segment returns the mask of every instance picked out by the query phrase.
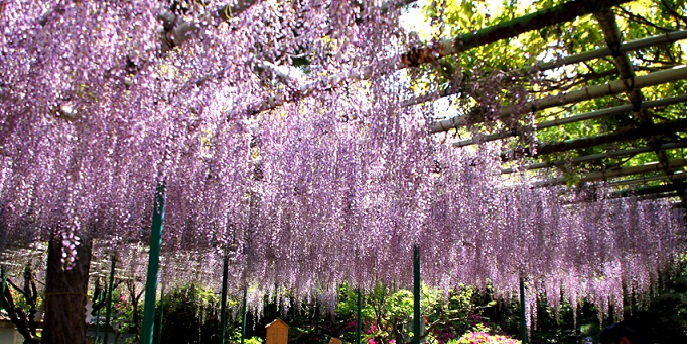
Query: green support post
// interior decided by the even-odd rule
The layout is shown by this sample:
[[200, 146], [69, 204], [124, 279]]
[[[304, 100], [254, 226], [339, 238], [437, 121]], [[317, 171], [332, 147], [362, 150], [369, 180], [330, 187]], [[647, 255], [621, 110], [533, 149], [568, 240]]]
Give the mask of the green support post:
[[245, 343], [246, 332], [247, 320], [247, 287], [245, 287], [244, 290], [243, 298], [242, 313], [242, 318], [243, 316], [242, 323], [242, 329], [241, 344]]
[[105, 328], [104, 343], [109, 344], [109, 340], [110, 326], [110, 321], [112, 310], [112, 296], [114, 287], [115, 271], [116, 260], [114, 256], [112, 258], [111, 266], [109, 283], [106, 300], [106, 313]]
[[99, 309], [96, 313], [96, 327], [95, 342], [96, 344], [100, 343], [100, 330], [100, 311]]
[[153, 338], [155, 311], [155, 307], [158, 272], [164, 215], [165, 189], [164, 183], [157, 185], [153, 213], [150, 239], [149, 262], [147, 273], [144, 307], [144, 314], [143, 323], [141, 331], [141, 344], [153, 344]]
[[420, 284], [421, 279], [420, 276], [420, 251], [418, 246], [414, 244], [413, 250], [414, 260], [413, 258], [414, 276], [414, 310], [413, 333], [413, 344], [420, 344], [421, 332], [421, 321], [420, 298], [421, 287]]
[[361, 292], [359, 287], [357, 290], [357, 340], [357, 344], [361, 344], [362, 342], [362, 297]]
[[3, 308], [4, 302], [4, 297], [6, 281], [6, 275], [4, 267], [0, 266], [1, 283], [0, 284], [0, 310], [4, 309]]
[[525, 295], [525, 283], [523, 274], [521, 274], [519, 279], [520, 287], [520, 324], [521, 332], [522, 344], [527, 344], [528, 340], [527, 336], [526, 315], [526, 311], [525, 306], [526, 308]]
[[[100, 343], [100, 323], [101, 309], [97, 309], [99, 310], [96, 313], [96, 327], [95, 342], [96, 344]], [[96, 291], [96, 295], [94, 295], [94, 304], [99, 304], [104, 301], [103, 300], [102, 290], [98, 287]]]
[[228, 275], [228, 270], [229, 260], [227, 255], [225, 253], [223, 264], [223, 278], [222, 283], [221, 306], [221, 310], [220, 333], [220, 344], [225, 344], [226, 338], [227, 316], [227, 312], [226, 307], [227, 303]]
[[160, 344], [161, 340], [162, 330], [162, 325], [164, 309], [164, 300], [165, 288], [165, 284], [163, 284], [162, 287], [160, 299], [159, 314], [158, 323], [156, 329], [156, 338], [157, 336], [156, 344]]

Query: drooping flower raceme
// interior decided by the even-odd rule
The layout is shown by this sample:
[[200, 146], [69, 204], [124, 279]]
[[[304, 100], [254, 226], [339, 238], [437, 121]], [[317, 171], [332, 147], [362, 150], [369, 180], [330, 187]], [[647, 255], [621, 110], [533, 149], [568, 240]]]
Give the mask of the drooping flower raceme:
[[[136, 0], [116, 3], [83, 0], [74, 2], [46, 1], [39, 2], [5, 1], [0, 16], [0, 201], [0, 250], [59, 234], [64, 238], [66, 264], [75, 245], [87, 240], [125, 256], [147, 237], [156, 186], [164, 184], [166, 192], [162, 279], [166, 282], [200, 279], [218, 289], [225, 254], [231, 257], [232, 291], [249, 288], [252, 308], [260, 309], [264, 295], [283, 295], [285, 306], [319, 297], [333, 302], [333, 292], [342, 280], [369, 291], [379, 282], [406, 288], [412, 283], [412, 246], [420, 247], [423, 280], [446, 289], [462, 283], [493, 287], [505, 298], [517, 293], [519, 276], [526, 276], [530, 293], [561, 294], [574, 305], [581, 296], [598, 304], [601, 310], [622, 306], [622, 293], [644, 293], [678, 251], [682, 217], [666, 203], [631, 198], [572, 205], [563, 204], [554, 189], [509, 183], [500, 177], [500, 147], [483, 144], [476, 150], [453, 150], [429, 135], [427, 119], [418, 110], [399, 105], [412, 94], [400, 73], [391, 73], [406, 38], [397, 24], [397, 11], [387, 11], [375, 1], [331, 1], [259, 2], [227, 20], [211, 5], [178, 9], [166, 2]], [[144, 271], [133, 261], [127, 263], [132, 274]]]

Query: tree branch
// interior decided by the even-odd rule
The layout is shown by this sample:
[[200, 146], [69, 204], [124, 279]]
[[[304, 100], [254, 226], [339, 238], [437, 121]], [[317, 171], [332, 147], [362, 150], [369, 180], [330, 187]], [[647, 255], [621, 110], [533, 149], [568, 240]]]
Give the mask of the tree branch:
[[668, 12], [685, 23], [687, 26], [687, 15], [682, 14], [668, 4], [666, 0], [660, 0], [661, 4], [665, 7]]
[[634, 13], [628, 10], [621, 6], [618, 7], [622, 10], [621, 11], [625, 13], [631, 21], [635, 21], [642, 24], [649, 26], [661, 31], [667, 32], [671, 31], [675, 31], [675, 28], [666, 27], [660, 26], [650, 21], [646, 18], [643, 16]]

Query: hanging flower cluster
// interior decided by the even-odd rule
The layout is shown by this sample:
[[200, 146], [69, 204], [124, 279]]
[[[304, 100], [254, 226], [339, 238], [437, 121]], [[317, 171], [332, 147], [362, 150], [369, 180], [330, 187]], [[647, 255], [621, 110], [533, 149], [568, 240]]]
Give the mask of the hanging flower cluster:
[[[572, 206], [562, 204], [553, 189], [509, 186], [500, 178], [499, 148], [484, 145], [477, 151], [451, 149], [429, 137], [425, 116], [400, 105], [410, 94], [400, 73], [389, 73], [405, 39], [397, 23], [397, 13], [373, 1], [327, 1], [259, 2], [237, 14], [217, 11], [218, 6], [134, 0], [114, 3], [87, 1], [4, 1], [0, 15], [0, 161], [0, 249], [60, 233], [68, 251], [81, 242], [98, 238], [108, 249], [130, 258], [131, 242], [146, 242], [156, 187], [163, 184], [166, 197], [163, 242], [163, 280], [202, 280], [219, 287], [225, 254], [230, 256], [233, 290], [249, 287], [252, 308], [261, 308], [264, 294], [296, 297], [295, 304], [319, 296], [332, 301], [336, 286], [344, 280], [368, 291], [378, 283], [409, 287], [412, 280], [412, 250], [416, 244], [421, 249], [423, 280], [447, 288], [462, 283], [493, 287], [508, 298], [517, 287], [519, 275], [529, 278], [532, 292], [561, 293], [572, 303], [584, 296], [605, 308], [622, 305], [622, 292], [645, 293], [661, 267], [669, 263], [679, 248], [677, 238], [682, 221], [666, 203], [627, 199]], [[140, 271], [132, 259], [126, 269]]]

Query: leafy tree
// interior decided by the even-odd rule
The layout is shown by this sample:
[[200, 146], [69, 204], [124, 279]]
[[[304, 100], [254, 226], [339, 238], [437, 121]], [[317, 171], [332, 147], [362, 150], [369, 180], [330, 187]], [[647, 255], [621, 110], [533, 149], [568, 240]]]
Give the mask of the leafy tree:
[[[475, 90], [483, 89], [497, 75], [501, 80], [494, 97], [500, 100], [499, 106], [540, 98], [585, 86], [601, 84], [621, 77], [610, 56], [560, 68], [555, 71], [541, 74], [529, 72], [528, 67], [576, 54], [605, 47], [606, 43], [594, 15], [588, 15], [579, 18], [572, 23], [554, 25], [538, 31], [521, 34], [516, 37], [471, 49], [457, 56], [446, 57], [437, 65], [428, 67], [425, 78], [419, 78], [422, 92], [437, 86], [457, 94], [456, 110], [458, 114], [477, 108], [477, 104], [494, 103]], [[486, 132], [512, 132], [520, 138], [509, 145], [513, 151], [526, 147], [596, 136], [638, 125], [638, 119], [629, 113], [615, 115], [550, 127], [530, 133], [533, 122], [541, 122], [568, 114], [582, 113], [624, 104], [620, 97], [605, 97], [537, 112], [533, 115], [519, 114], [514, 118], [502, 118], [491, 126], [477, 125], [482, 134]], [[502, 6], [494, 6], [484, 2], [460, 1], [435, 1], [424, 9], [429, 18], [437, 18], [434, 36], [425, 34], [427, 39], [436, 39], [503, 23], [525, 13], [559, 4], [564, 1], [537, 1], [530, 5], [512, 1], [504, 1]], [[682, 14], [687, 8], [684, 1], [633, 1], [614, 10], [623, 40], [631, 40], [683, 29], [686, 25]], [[683, 44], [663, 44], [628, 53], [637, 76], [685, 63], [685, 53]], [[570, 179], [569, 184], [578, 184], [580, 172], [618, 166], [631, 166], [657, 160], [656, 153], [645, 153], [627, 157], [611, 157], [578, 164], [558, 165]], [[642, 89], [645, 100], [656, 100], [686, 93], [685, 82], [681, 80]], [[580, 156], [606, 152], [607, 145], [598, 145], [555, 154], [538, 156], [544, 162], [565, 161]], [[658, 121], [667, 121], [679, 118], [685, 106], [681, 104], [661, 108], [644, 110]], [[617, 150], [657, 144], [643, 139], [611, 143]], [[680, 150], [667, 150], [665, 159], [681, 156]], [[667, 133], [664, 142], [681, 140]], [[459, 128], [458, 134], [470, 136], [470, 131]], [[525, 89], [527, 96], [522, 96]]]
[[[205, 343], [217, 343], [219, 339], [219, 301], [213, 291], [192, 283], [174, 288], [163, 296], [162, 327], [160, 341], [164, 343], [178, 344]], [[158, 317], [160, 307], [158, 306]]]
[[3, 287], [4, 293], [0, 298], [0, 310], [5, 310], [18, 332], [24, 337], [24, 344], [35, 344], [40, 343], [40, 337], [38, 333], [38, 328], [40, 321], [38, 312], [42, 299], [38, 293], [36, 286], [36, 280], [31, 265], [26, 265], [24, 269], [23, 278], [23, 288], [10, 279], [6, 280], [7, 285]]

